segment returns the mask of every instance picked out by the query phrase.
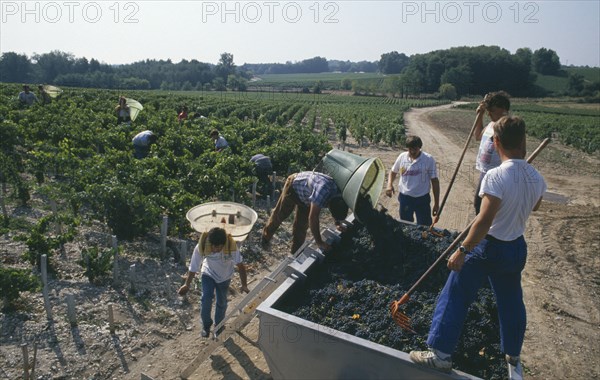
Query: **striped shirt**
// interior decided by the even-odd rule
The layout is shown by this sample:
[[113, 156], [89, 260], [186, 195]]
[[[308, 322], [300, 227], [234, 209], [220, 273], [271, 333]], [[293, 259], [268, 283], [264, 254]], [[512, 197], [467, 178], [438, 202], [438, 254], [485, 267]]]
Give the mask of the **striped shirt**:
[[307, 205], [311, 203], [315, 203], [321, 208], [326, 208], [330, 200], [330, 199], [339, 193], [339, 189], [332, 178], [322, 173], [305, 171], [297, 174], [292, 184], [293, 188], [301, 202]]

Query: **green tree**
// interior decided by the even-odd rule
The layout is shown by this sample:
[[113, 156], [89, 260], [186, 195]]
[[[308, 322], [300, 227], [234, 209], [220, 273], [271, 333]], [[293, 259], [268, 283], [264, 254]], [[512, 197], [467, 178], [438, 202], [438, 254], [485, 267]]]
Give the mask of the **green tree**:
[[14, 82], [23, 83], [32, 81], [30, 77], [32, 69], [32, 64], [26, 55], [23, 55], [12, 52], [5, 52], [0, 58], [0, 77], [3, 82]]
[[440, 97], [444, 99], [453, 100], [457, 99], [457, 92], [456, 88], [451, 84], [449, 83], [445, 83], [441, 85], [439, 89], [439, 93]]
[[391, 94], [395, 98], [396, 94], [401, 93], [402, 89], [402, 83], [400, 77], [396, 75], [392, 76], [390, 76], [385, 79], [384, 82], [383, 86], [385, 91], [389, 94]]
[[454, 88], [455, 95], [454, 95], [453, 99], [456, 98], [456, 95], [461, 95], [468, 94], [471, 87], [472, 81], [472, 73], [468, 66], [462, 64], [461, 66], [449, 68], [443, 73], [440, 80], [442, 84], [451, 84]]
[[49, 53], [33, 55], [33, 58], [36, 62], [36, 66], [39, 71], [40, 81], [47, 83], [53, 83], [56, 77], [61, 74], [67, 74], [71, 72], [73, 66], [74, 58], [72, 54], [56, 50]]
[[212, 87], [217, 91], [225, 91], [226, 89], [226, 83], [224, 79], [220, 77], [216, 77], [212, 82]]
[[316, 94], [320, 94], [324, 86], [322, 81], [320, 80], [318, 80], [313, 87], [313, 93]]
[[402, 53], [398, 53], [397, 51], [393, 51], [388, 53], [382, 54], [378, 64], [379, 69], [382, 73], [387, 74], [398, 74], [408, 65], [409, 61], [409, 57]]
[[216, 70], [216, 74], [224, 80], [225, 84], [227, 80], [228, 76], [235, 73], [235, 66], [234, 61], [233, 54], [225, 52], [221, 54], [220, 59], [215, 69]]
[[528, 67], [531, 67], [533, 54], [530, 48], [519, 48], [515, 53], [516, 58], [524, 65]]
[[342, 79], [340, 87], [344, 90], [350, 90], [352, 87], [352, 80], [349, 78], [346, 78]]
[[561, 67], [559, 58], [556, 52], [550, 49], [540, 48], [533, 53], [532, 59], [532, 63], [535, 71], [541, 74], [548, 75], [556, 75]]
[[567, 87], [568, 94], [572, 96], [579, 96], [584, 89], [584, 77], [581, 75], [577, 73], [573, 73], [569, 75]]

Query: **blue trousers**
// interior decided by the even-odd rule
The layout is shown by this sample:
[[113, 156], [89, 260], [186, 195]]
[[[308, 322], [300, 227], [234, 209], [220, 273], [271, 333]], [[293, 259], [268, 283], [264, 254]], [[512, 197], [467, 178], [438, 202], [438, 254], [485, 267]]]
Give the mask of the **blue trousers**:
[[413, 197], [399, 193], [398, 201], [399, 199], [399, 211], [400, 219], [411, 222], [415, 221], [412, 214], [416, 215], [417, 224], [429, 226], [432, 224], [431, 209], [430, 204], [432, 200], [429, 193], [420, 197]]
[[209, 330], [213, 323], [211, 316], [213, 299], [216, 292], [216, 297], [215, 318], [214, 322], [216, 326], [224, 319], [227, 307], [227, 293], [231, 279], [217, 284], [214, 279], [207, 275], [202, 275], [201, 280], [202, 287], [201, 306], [201, 310], [200, 314], [201, 318], [201, 322], [204, 330], [209, 331]]
[[427, 341], [429, 346], [442, 352], [451, 354], [456, 348], [469, 307], [476, 297], [479, 289], [487, 278], [490, 283], [497, 303], [500, 327], [501, 349], [504, 353], [513, 356], [519, 356], [522, 348], [526, 325], [526, 313], [521, 285], [521, 273], [525, 265], [527, 254], [527, 247], [523, 236], [509, 242], [501, 241], [488, 236], [467, 255], [462, 270], [458, 272], [452, 271], [438, 299]]

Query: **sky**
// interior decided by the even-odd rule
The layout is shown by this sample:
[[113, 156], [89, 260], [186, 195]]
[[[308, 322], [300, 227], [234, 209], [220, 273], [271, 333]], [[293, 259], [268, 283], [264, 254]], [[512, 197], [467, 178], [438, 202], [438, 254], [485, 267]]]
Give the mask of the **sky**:
[[123, 64], [148, 59], [170, 59], [175, 63], [185, 59], [216, 64], [224, 51], [233, 54], [235, 64], [293, 62], [318, 56], [333, 59], [356, 61], [378, 61], [382, 54], [394, 51], [410, 55], [461, 46], [497, 45], [513, 53], [519, 48], [527, 47], [534, 51], [542, 47], [554, 50], [564, 65], [600, 67], [600, 0], [570, 1], [470, 1], [357, 1], [301, 1], [202, 1], [198, 0], [178, 1], [143, 0], [131, 1], [83, 1], [61, 0], [52, 1], [0, 0], [0, 53], [14, 52], [31, 56], [57, 50], [111, 64]]

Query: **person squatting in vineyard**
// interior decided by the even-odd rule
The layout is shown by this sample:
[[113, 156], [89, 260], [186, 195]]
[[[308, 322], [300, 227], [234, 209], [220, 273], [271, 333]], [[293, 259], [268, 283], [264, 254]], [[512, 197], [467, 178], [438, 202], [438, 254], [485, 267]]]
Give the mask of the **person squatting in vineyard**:
[[115, 109], [115, 113], [117, 116], [117, 123], [121, 124], [122, 123], [131, 123], [130, 111], [130, 107], [126, 103], [127, 101], [125, 97], [121, 96], [119, 99], [119, 102]]
[[332, 177], [318, 172], [305, 171], [290, 175], [286, 180], [280, 197], [262, 233], [262, 246], [268, 245], [274, 234], [281, 224], [295, 209], [296, 213], [293, 223], [291, 254], [295, 253], [302, 245], [306, 238], [306, 234], [309, 227], [316, 243], [323, 252], [328, 251], [331, 247], [321, 238], [319, 217], [321, 209], [327, 207], [330, 211], [337, 224], [347, 217], [349, 207], [343, 199], [339, 190]]
[[521, 284], [521, 273], [526, 263], [527, 247], [523, 236], [526, 222], [531, 212], [539, 209], [546, 186], [545, 180], [540, 173], [524, 160], [526, 149], [525, 123], [521, 118], [506, 116], [499, 119], [493, 126], [494, 134], [491, 139], [501, 159], [501, 166], [488, 170], [483, 179], [479, 194], [482, 198], [481, 210], [462, 244], [449, 258], [447, 266], [451, 271], [446, 283], [439, 296], [433, 316], [427, 342], [430, 350], [410, 352], [411, 361], [449, 373], [452, 367], [451, 356], [457, 345], [468, 310], [484, 281], [489, 281], [496, 300], [500, 325], [500, 343], [502, 352], [506, 355], [510, 379], [522, 379], [520, 356], [526, 327], [526, 312]]
[[29, 106], [33, 105], [34, 103], [38, 101], [37, 97], [34, 93], [30, 91], [30, 87], [29, 86], [24, 84], [22, 88], [24, 90], [20, 92], [18, 96], [19, 101], [22, 105]]
[[[503, 91], [487, 94], [480, 103], [476, 111], [475, 129], [474, 132], [476, 140], [480, 142], [476, 160], [476, 168], [479, 172], [478, 184], [474, 196], [473, 204], [475, 209], [475, 213], [479, 215], [481, 204], [481, 198], [479, 194], [481, 183], [484, 176], [487, 171], [500, 165], [501, 161], [499, 156], [495, 149], [494, 144], [491, 139], [494, 133], [493, 126], [500, 118], [507, 115], [510, 108], [510, 99], [509, 94]], [[486, 110], [491, 120], [485, 128], [483, 125], [483, 117]]]
[[254, 167], [253, 169], [254, 173], [258, 179], [261, 186], [260, 192], [263, 197], [273, 194], [273, 184], [269, 176], [273, 173], [273, 168], [272, 163], [270, 157], [264, 155], [259, 153], [251, 157], [250, 162], [254, 163]]
[[219, 131], [217, 129], [213, 129], [210, 134], [210, 138], [214, 141], [215, 147], [215, 151], [220, 152], [229, 147], [229, 145], [227, 141], [224, 137], [220, 135]]
[[[417, 136], [408, 136], [406, 140], [406, 144], [408, 151], [400, 154], [391, 169], [388, 178], [388, 186], [385, 191], [387, 196], [391, 197], [394, 192], [393, 184], [398, 173], [400, 173], [400, 178], [398, 184], [399, 215], [401, 220], [413, 222], [413, 215], [415, 215], [418, 224], [428, 226], [432, 224], [432, 215], [436, 217], [439, 207], [439, 198], [440, 186], [437, 176], [436, 161], [431, 155], [421, 150], [423, 144], [421, 139]], [[431, 202], [430, 190], [433, 192], [434, 204], [432, 209], [430, 204]]]
[[134, 149], [134, 157], [138, 159], [145, 158], [148, 154], [150, 150], [152, 144], [156, 143], [158, 138], [153, 132], [149, 130], [144, 130], [133, 137], [132, 142]]
[[[199, 270], [201, 271], [201, 300], [200, 321], [202, 329], [201, 336], [208, 338], [212, 324], [218, 325], [224, 319], [227, 308], [227, 293], [236, 265], [240, 278], [242, 292], [249, 293], [246, 268], [236, 242], [223, 228], [214, 227], [206, 233], [202, 233], [198, 243], [194, 249], [184, 285], [179, 288], [178, 294], [182, 296], [188, 292], [192, 282]], [[212, 303], [216, 293], [214, 321], [211, 316], [212, 312]]]

